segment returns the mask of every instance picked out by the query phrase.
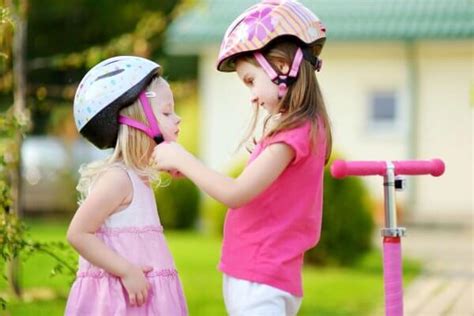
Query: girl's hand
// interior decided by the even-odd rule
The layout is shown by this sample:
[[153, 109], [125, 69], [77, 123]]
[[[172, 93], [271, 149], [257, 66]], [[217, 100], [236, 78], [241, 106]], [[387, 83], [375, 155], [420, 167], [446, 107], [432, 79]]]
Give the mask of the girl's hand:
[[145, 274], [153, 270], [153, 268], [148, 266], [141, 267], [133, 266], [121, 277], [122, 286], [124, 286], [129, 296], [129, 301], [131, 306], [140, 306], [144, 304], [147, 300], [148, 290], [150, 286], [146, 278], [145, 279]]
[[179, 171], [179, 165], [181, 158], [188, 154], [188, 153], [182, 146], [175, 142], [163, 142], [155, 147], [151, 158], [153, 161], [153, 165], [157, 167], [159, 170], [164, 171], [170, 172], [173, 176], [178, 175]]

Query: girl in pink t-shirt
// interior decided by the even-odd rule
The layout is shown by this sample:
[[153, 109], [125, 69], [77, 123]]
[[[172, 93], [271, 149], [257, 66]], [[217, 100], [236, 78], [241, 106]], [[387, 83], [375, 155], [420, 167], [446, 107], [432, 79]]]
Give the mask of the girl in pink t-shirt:
[[248, 9], [231, 24], [223, 39], [217, 65], [218, 70], [227, 72], [236, 71], [239, 77], [251, 92], [251, 103], [257, 113], [260, 106], [268, 112], [263, 128], [263, 137], [257, 142], [244, 171], [237, 178], [233, 179], [209, 169], [175, 142], [162, 143], [155, 148], [153, 157], [157, 166], [162, 170], [177, 170], [189, 178], [211, 196], [229, 207], [225, 221], [223, 247], [219, 268], [224, 274], [224, 298], [229, 315], [297, 315], [303, 295], [301, 277], [304, 252], [318, 243], [321, 229], [323, 178], [323, 170], [331, 151], [331, 132], [327, 113], [315, 74], [321, 68], [321, 61], [318, 57], [325, 40], [325, 30], [320, 21], [313, 13], [296, 1], [284, 0], [266, 0]]

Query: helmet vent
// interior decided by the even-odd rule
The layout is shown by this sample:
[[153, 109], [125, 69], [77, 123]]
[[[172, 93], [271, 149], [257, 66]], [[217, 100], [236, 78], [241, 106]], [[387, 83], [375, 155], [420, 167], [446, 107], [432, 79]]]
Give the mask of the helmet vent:
[[122, 60], [120, 59], [115, 59], [117, 60], [113, 60], [104, 64], [103, 66], [105, 66], [118, 62]]
[[124, 71], [126, 70], [123, 69], [120, 69], [113, 71], [105, 74], [98, 77], [97, 77], [95, 81], [109, 77], [111, 77], [123, 72]]

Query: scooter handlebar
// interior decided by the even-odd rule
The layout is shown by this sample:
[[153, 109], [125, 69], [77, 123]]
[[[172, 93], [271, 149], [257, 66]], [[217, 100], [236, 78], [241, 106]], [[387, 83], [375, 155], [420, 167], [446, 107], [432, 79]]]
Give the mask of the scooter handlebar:
[[[343, 178], [347, 176], [363, 176], [378, 175], [382, 176], [386, 175], [387, 167], [387, 161], [353, 161], [335, 160], [330, 167], [331, 173], [334, 178]], [[445, 163], [440, 159], [433, 159], [429, 160], [413, 160], [391, 161], [394, 167], [394, 175], [422, 175], [429, 174], [437, 177], [442, 175], [445, 170]]]

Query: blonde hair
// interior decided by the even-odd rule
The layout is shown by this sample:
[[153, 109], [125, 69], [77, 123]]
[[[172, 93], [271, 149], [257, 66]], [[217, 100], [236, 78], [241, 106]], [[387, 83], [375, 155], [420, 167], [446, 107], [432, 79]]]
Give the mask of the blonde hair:
[[[117, 140], [112, 154], [104, 160], [95, 161], [81, 166], [79, 170], [80, 178], [76, 188], [79, 193], [79, 205], [83, 202], [89, 193], [92, 186], [99, 176], [111, 167], [124, 165], [136, 172], [138, 176], [156, 184], [160, 182], [158, 171], [154, 169], [150, 166], [149, 159], [151, 153], [155, 145], [155, 141], [143, 132], [127, 125], [121, 124], [119, 126]], [[143, 123], [148, 124], [147, 120], [140, 101], [137, 99], [131, 105], [124, 108], [120, 111], [120, 114], [126, 116]], [[157, 85], [166, 80], [160, 77], [155, 77], [147, 88], [148, 92], [151, 90], [156, 91]]]
[[[269, 127], [269, 123], [273, 117], [271, 114], [265, 117], [263, 125], [263, 137], [269, 137], [281, 131], [297, 127], [306, 121], [310, 121], [312, 125], [311, 134], [312, 145], [313, 144], [318, 130], [322, 127], [326, 135], [326, 157], [325, 162], [327, 163], [331, 154], [332, 148], [332, 136], [329, 118], [327, 112], [323, 98], [316, 76], [314, 68], [307, 60], [303, 59], [299, 71], [296, 81], [289, 85], [286, 95], [279, 101], [278, 108], [278, 112], [286, 115], [273, 126]], [[291, 66], [293, 60], [298, 47], [294, 42], [288, 41], [282, 41], [274, 44], [263, 50], [262, 53], [276, 72], [281, 73], [276, 66], [277, 63], [284, 63]], [[259, 112], [259, 107], [257, 105], [247, 133], [243, 139], [241, 145], [247, 142], [252, 136], [256, 128]], [[250, 52], [238, 58], [240, 58], [256, 66], [261, 67]], [[317, 126], [320, 122], [322, 126]]]

